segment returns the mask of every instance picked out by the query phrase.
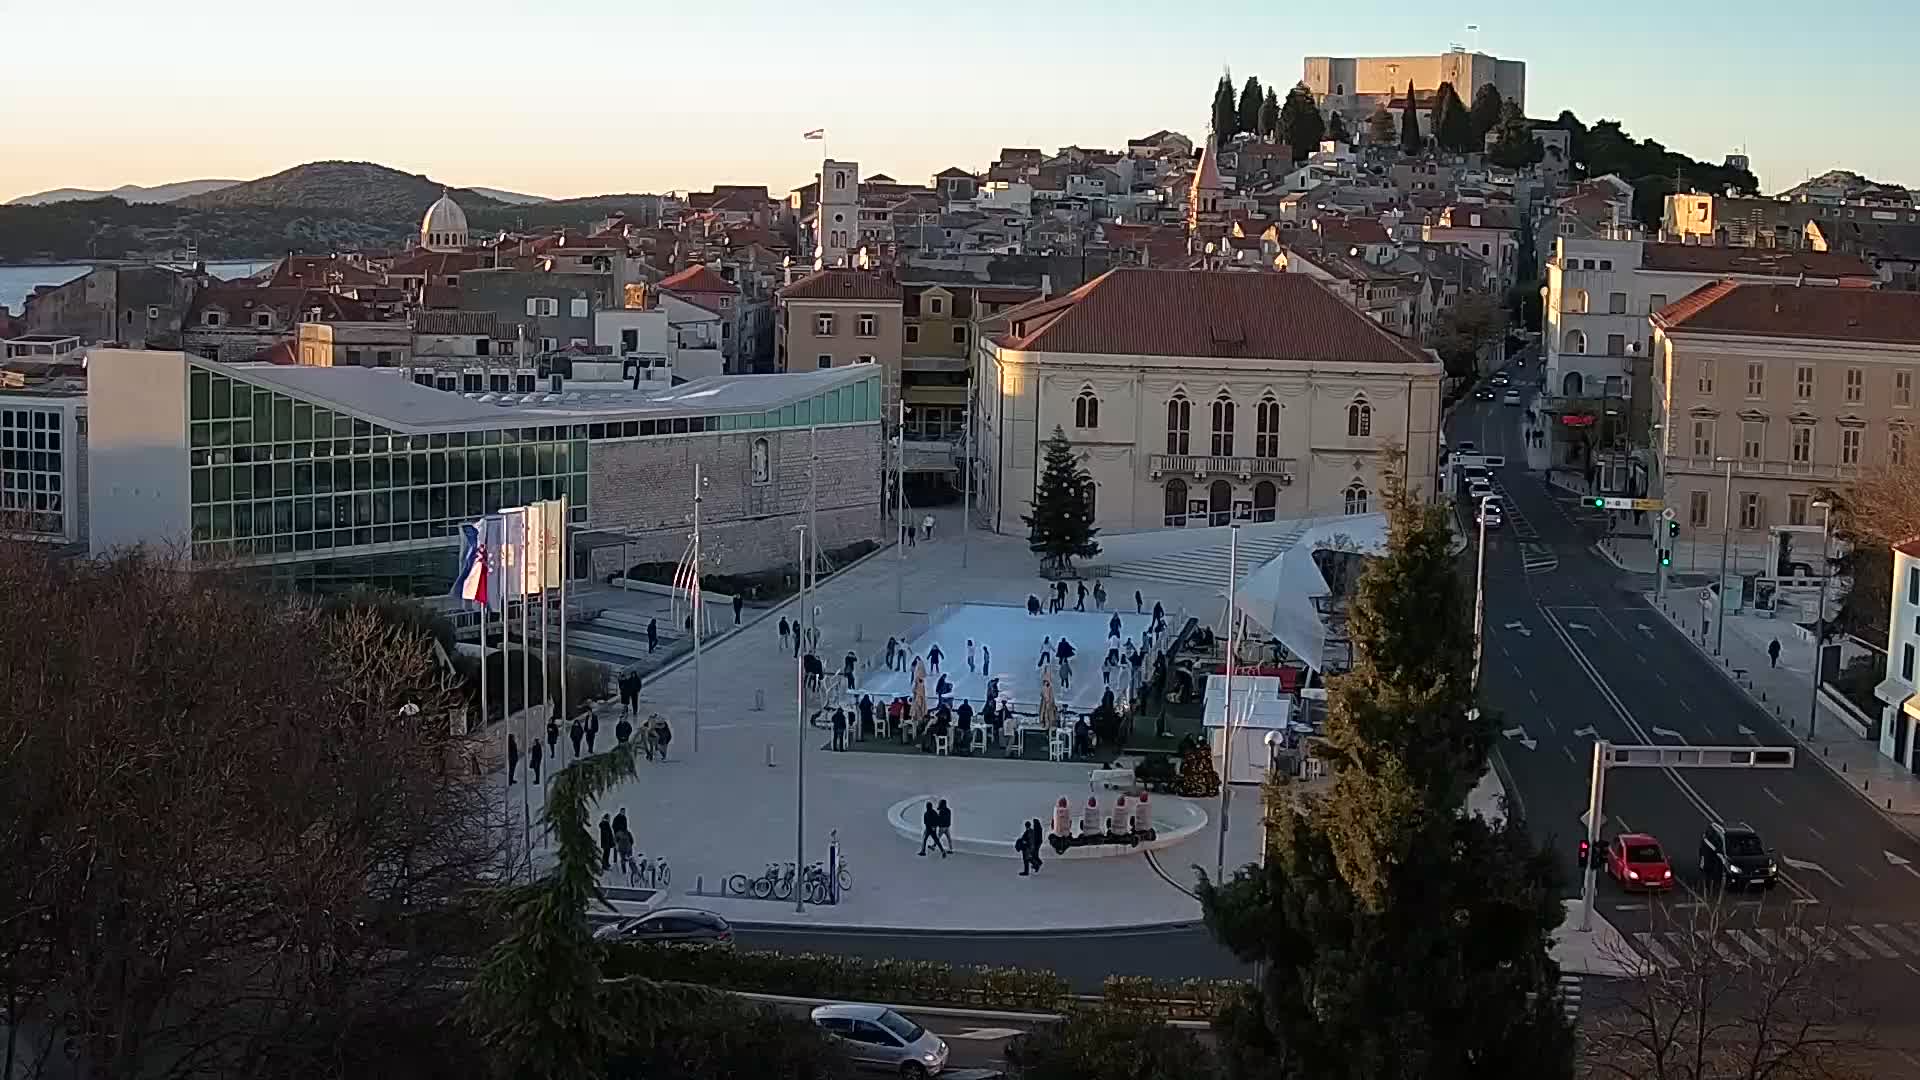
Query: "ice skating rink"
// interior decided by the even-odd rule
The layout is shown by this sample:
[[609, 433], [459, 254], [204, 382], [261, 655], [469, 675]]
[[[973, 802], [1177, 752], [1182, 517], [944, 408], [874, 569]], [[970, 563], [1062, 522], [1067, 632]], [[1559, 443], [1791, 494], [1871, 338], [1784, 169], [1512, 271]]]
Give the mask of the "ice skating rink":
[[[1063, 690], [1055, 673], [1056, 703], [1080, 716], [1100, 704], [1104, 688], [1100, 672], [1106, 651], [1113, 611], [1065, 612], [1030, 616], [1022, 605], [966, 603], [944, 608], [925, 632], [905, 644], [911, 655], [903, 670], [887, 670], [883, 656], [850, 696], [871, 695], [877, 703], [912, 694], [911, 656], [926, 658], [937, 643], [943, 656], [940, 669], [952, 682], [955, 707], [961, 700], [983, 703], [989, 677], [999, 677], [1001, 699], [1010, 701], [1023, 713], [1037, 710], [1040, 700], [1040, 654], [1043, 641], [1050, 638], [1056, 646], [1063, 636], [1074, 646], [1071, 686]], [[1147, 613], [1119, 612], [1122, 638], [1138, 643], [1153, 620], [1150, 607]], [[973, 640], [976, 670], [985, 651], [991, 655], [992, 671], [968, 670], [967, 641]], [[929, 706], [933, 703], [937, 678], [930, 668], [927, 683]], [[1116, 697], [1123, 697], [1124, 672], [1115, 671]], [[1175, 625], [1175, 612], [1166, 612], [1169, 628]]]

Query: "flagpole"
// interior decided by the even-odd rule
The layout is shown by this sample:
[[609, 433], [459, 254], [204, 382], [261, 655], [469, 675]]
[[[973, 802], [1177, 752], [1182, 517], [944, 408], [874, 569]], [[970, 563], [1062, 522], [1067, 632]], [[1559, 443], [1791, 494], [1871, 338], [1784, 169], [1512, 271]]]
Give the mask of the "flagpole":
[[1224, 676], [1225, 688], [1225, 704], [1222, 729], [1222, 755], [1219, 815], [1220, 821], [1217, 846], [1215, 885], [1224, 881], [1224, 861], [1229, 818], [1234, 727], [1234, 687], [1237, 635], [1237, 550], [1239, 523], [1231, 523], [1229, 537], [1229, 577], [1227, 593], [1227, 645]]
[[[552, 542], [545, 528], [547, 521], [546, 506], [543, 501], [541, 517], [543, 524], [541, 546], [542, 569], [540, 598], [541, 606], [540, 636], [543, 700], [543, 718], [552, 715], [554, 701], [552, 681], [549, 668], [550, 662], [548, 625], [549, 621], [549, 584], [545, 578], [546, 560], [545, 548]], [[535, 739], [543, 738], [543, 730], [540, 720], [536, 719], [534, 727]]]
[[[523, 756], [528, 753], [529, 745], [526, 740], [526, 719], [530, 702], [531, 637], [528, 604], [528, 569], [527, 558], [530, 547], [530, 516], [523, 506], [520, 510], [522, 521], [520, 544], [520, 557], [517, 564], [521, 602], [522, 709], [519, 718], [521, 752]], [[523, 807], [523, 848], [528, 859], [528, 874], [531, 881], [533, 874], [530, 833], [530, 784], [523, 782], [521, 788]]]
[[567, 580], [570, 575], [570, 565], [567, 539], [570, 522], [570, 513], [567, 495], [563, 494], [560, 500], [562, 525], [560, 538], [561, 552], [560, 600], [562, 609], [559, 620], [560, 709], [562, 726], [569, 722], [572, 709], [572, 704], [568, 695], [567, 650]]

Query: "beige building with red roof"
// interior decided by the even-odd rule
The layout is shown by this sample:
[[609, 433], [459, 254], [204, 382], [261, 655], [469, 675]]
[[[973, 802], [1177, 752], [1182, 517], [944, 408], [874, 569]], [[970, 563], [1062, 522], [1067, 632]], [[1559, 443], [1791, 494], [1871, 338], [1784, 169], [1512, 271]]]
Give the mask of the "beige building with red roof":
[[1916, 379], [1920, 374], [1920, 293], [1823, 286], [1722, 281], [1704, 287], [1654, 313], [1653, 334], [1657, 470], [1650, 492], [1676, 511], [1682, 540], [1706, 541], [1700, 552], [1712, 554], [1731, 523], [1731, 544], [1749, 552], [1765, 551], [1771, 526], [1820, 524], [1810, 507], [1822, 488], [1846, 484], [1870, 468], [1915, 464], [1920, 447], [1915, 441]]
[[1031, 505], [1043, 443], [1057, 427], [1068, 435], [1094, 480], [1095, 525], [1115, 531], [1376, 511], [1386, 473], [1402, 472], [1418, 492], [1431, 492], [1437, 469], [1442, 367], [1436, 356], [1387, 331], [1318, 282], [1304, 275], [1120, 268], [1072, 292], [1004, 312], [1004, 332], [982, 338], [976, 360], [981, 504], [996, 530], [1019, 531]]

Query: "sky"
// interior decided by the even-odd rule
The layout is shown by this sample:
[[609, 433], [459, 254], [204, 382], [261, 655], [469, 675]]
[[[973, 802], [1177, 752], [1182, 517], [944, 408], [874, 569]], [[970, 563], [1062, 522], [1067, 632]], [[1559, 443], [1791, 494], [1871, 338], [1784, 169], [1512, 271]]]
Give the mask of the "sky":
[[[1304, 55], [1422, 55], [1457, 44], [1528, 64], [1528, 114], [1619, 119], [1630, 133], [1708, 161], [1743, 148], [1769, 193], [1833, 167], [1920, 187], [1920, 139], [1912, 135], [1910, 62], [1920, 38], [1920, 4], [1910, 0], [1832, 0], [1812, 8], [1779, 0], [1679, 4], [1621, 0], [1605, 5], [1368, 2], [1299, 6], [1263, 0], [1176, 4], [1123, 0], [902, 4], [888, 0], [817, 0], [657, 6], [644, 0], [473, 0], [457, 5], [396, 0], [290, 5], [201, 0], [189, 9], [143, 0], [0, 1], [0, 26], [13, 43], [0, 70], [0, 200], [55, 187], [107, 188], [211, 177], [250, 179], [315, 159], [369, 160], [459, 186], [479, 185], [554, 197], [765, 183], [779, 194], [814, 177], [823, 151], [903, 181], [923, 181], [949, 164], [981, 170], [1002, 146], [1113, 148], [1163, 127], [1203, 135], [1213, 86], [1223, 68], [1284, 90], [1299, 80]], [[802, 141], [802, 131], [825, 127], [826, 143]]]

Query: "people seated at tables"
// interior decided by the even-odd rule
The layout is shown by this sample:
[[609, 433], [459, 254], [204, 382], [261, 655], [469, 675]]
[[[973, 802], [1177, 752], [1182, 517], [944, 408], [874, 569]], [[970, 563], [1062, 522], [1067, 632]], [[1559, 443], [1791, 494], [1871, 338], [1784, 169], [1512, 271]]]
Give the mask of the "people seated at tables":
[[903, 697], [896, 697], [887, 707], [887, 715], [890, 728], [902, 742], [909, 740], [905, 721], [908, 708], [907, 698]]
[[1004, 719], [1004, 707], [996, 707], [995, 703], [990, 697], [983, 709], [982, 717], [992, 741], [998, 743], [1002, 737], [1002, 727]]

